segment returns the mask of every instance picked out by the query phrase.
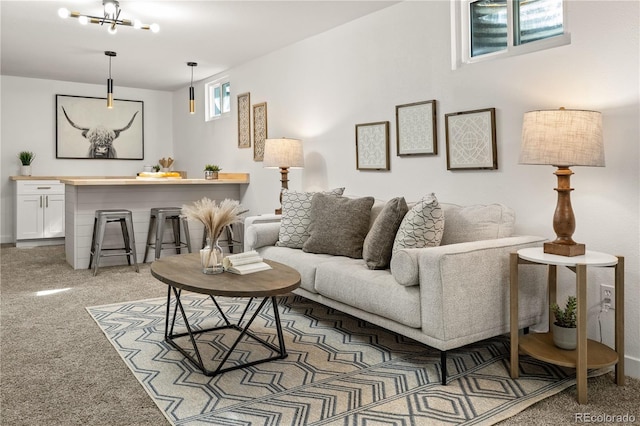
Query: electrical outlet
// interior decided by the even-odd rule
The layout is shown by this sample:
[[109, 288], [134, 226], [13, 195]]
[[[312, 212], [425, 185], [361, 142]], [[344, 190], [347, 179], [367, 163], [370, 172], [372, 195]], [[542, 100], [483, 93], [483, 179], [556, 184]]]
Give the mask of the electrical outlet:
[[[600, 289], [600, 293], [601, 295], [600, 299], [603, 310], [614, 309], [615, 309], [615, 287], [611, 285], [601, 284]], [[609, 308], [605, 309], [605, 304]]]

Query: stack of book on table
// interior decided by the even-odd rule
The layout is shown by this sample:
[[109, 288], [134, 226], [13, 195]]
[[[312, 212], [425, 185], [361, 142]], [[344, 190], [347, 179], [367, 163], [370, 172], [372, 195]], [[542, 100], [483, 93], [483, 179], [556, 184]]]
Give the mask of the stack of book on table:
[[225, 271], [241, 275], [272, 269], [271, 266], [264, 262], [262, 257], [254, 250], [252, 251], [226, 256], [223, 260], [223, 266]]

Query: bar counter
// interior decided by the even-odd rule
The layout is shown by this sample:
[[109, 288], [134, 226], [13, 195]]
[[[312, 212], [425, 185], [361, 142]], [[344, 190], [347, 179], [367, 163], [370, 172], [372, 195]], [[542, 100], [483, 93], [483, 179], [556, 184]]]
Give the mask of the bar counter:
[[[95, 211], [102, 209], [126, 209], [132, 211], [134, 228], [134, 232], [138, 262], [142, 264], [149, 223], [150, 209], [156, 207], [180, 207], [206, 197], [219, 201], [226, 199], [240, 200], [244, 189], [249, 183], [249, 173], [220, 173], [217, 180], [165, 178], [107, 177], [51, 177], [65, 184], [65, 249], [67, 262], [75, 269], [88, 268]], [[123, 245], [120, 226], [110, 225], [105, 232], [104, 247], [119, 247]], [[189, 222], [192, 247], [194, 252], [201, 248], [203, 226], [198, 222]], [[126, 256], [105, 257], [100, 260], [100, 266], [126, 264]], [[167, 232], [164, 240], [171, 241], [170, 226], [166, 226]], [[152, 250], [147, 261], [154, 261]]]

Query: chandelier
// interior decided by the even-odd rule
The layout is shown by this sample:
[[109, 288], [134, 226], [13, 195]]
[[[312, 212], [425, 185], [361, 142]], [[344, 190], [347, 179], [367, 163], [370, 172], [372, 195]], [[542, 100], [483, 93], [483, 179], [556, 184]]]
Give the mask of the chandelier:
[[103, 25], [107, 25], [107, 29], [110, 34], [116, 34], [118, 25], [133, 27], [139, 29], [150, 30], [156, 34], [159, 30], [159, 25], [155, 23], [149, 25], [143, 24], [140, 20], [136, 19], [131, 20], [127, 19], [120, 19], [121, 11], [118, 0], [103, 0], [104, 16], [100, 17], [83, 14], [63, 8], [58, 10], [58, 15], [62, 18], [69, 18], [67, 17], [77, 18], [82, 26], [90, 23]]

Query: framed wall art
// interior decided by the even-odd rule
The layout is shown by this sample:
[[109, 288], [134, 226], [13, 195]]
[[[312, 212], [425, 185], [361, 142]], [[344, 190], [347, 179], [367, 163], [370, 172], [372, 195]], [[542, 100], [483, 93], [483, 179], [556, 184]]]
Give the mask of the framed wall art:
[[267, 139], [267, 102], [257, 104], [253, 105], [253, 117], [254, 147], [254, 161], [263, 161], [265, 140]]
[[144, 105], [142, 101], [114, 99], [112, 109], [106, 108], [106, 98], [87, 97], [66, 95], [56, 95], [56, 158], [67, 159], [105, 159], [138, 160], [144, 159]]
[[389, 161], [389, 121], [382, 122], [366, 123], [356, 125], [356, 164], [357, 170], [389, 170], [390, 166]]
[[237, 95], [238, 131], [238, 148], [247, 148], [251, 147], [250, 118], [250, 92]]
[[396, 128], [397, 156], [422, 155], [437, 155], [436, 106], [436, 100], [431, 100], [396, 106]]
[[447, 170], [470, 169], [498, 169], [495, 118], [495, 108], [484, 109], [445, 114], [446, 136]]

